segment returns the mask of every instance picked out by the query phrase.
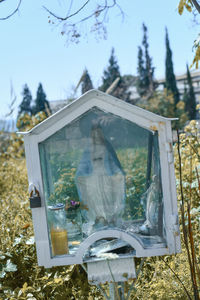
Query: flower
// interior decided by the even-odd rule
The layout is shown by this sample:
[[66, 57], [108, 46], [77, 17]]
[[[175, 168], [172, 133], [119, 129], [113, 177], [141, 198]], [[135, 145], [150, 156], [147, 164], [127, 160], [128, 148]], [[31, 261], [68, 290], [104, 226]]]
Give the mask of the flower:
[[191, 122], [190, 120], [190, 126], [192, 127], [196, 127], [196, 120], [192, 120]]
[[70, 202], [72, 206], [77, 206], [75, 205], [79, 204], [79, 202], [71, 200]]
[[75, 210], [80, 207], [80, 202], [78, 201], [71, 200], [68, 202], [66, 202], [65, 210]]
[[196, 109], [199, 110], [200, 108], [200, 104], [197, 104]]
[[84, 206], [80, 201], [69, 200], [71, 201], [66, 201], [65, 211], [66, 209], [66, 211], [70, 211], [75, 210], [79, 208], [81, 209], [85, 209], [88, 210], [88, 208], [85, 204]]

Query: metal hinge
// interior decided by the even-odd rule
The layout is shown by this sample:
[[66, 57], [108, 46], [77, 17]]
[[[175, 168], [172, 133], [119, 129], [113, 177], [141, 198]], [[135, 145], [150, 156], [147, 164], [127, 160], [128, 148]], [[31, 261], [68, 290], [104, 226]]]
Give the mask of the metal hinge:
[[168, 161], [170, 164], [174, 162], [173, 151], [173, 147], [171, 142], [166, 142], [165, 144], [165, 148], [167, 152], [168, 160]]

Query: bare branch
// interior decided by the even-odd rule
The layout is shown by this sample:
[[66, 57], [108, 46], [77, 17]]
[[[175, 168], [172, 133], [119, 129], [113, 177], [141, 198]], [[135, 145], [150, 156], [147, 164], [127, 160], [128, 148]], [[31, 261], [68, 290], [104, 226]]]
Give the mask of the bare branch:
[[167, 262], [168, 261], [164, 260], [165, 259], [161, 257], [161, 259], [167, 266], [171, 271], [177, 279], [179, 281], [188, 297], [188, 299], [192, 300], [192, 298], [191, 298], [189, 293], [186, 287], [183, 282], [178, 275], [171, 267]]
[[[117, 4], [118, 0], [111, 0], [97, 1], [96, 7], [90, 8], [88, 6], [89, 3], [95, 3], [94, 1], [84, 0], [84, 4], [77, 9], [74, 13], [72, 10], [73, 3], [76, 1], [70, 0], [69, 5], [66, 16], [60, 16], [53, 12], [51, 10], [44, 6], [43, 7], [50, 15], [58, 21], [63, 24], [63, 28], [61, 32], [62, 35], [66, 34], [71, 42], [78, 43], [81, 36], [81, 32], [85, 30], [80, 25], [87, 21], [92, 20], [93, 24], [91, 25], [90, 32], [94, 32], [106, 39], [106, 28], [105, 24], [108, 20], [107, 17], [110, 10], [115, 7], [119, 10], [120, 14], [124, 20], [124, 13], [118, 3]], [[87, 5], [87, 12], [86, 10], [83, 16], [81, 13]], [[49, 23], [55, 24], [50, 19]], [[77, 20], [76, 15], [80, 15]]]
[[[6, 20], [13, 16], [16, 12], [17, 13], [22, 2], [22, 0], [19, 0], [18, 4], [16, 8], [12, 13], [5, 17], [1, 18], [0, 19], [1, 20]], [[6, 0], [1, 0], [0, 3], [4, 2]]]
[[198, 0], [191, 0], [198, 12], [199, 14], [200, 12], [200, 4], [196, 1]]
[[72, 14], [70, 15], [65, 16], [67, 17], [60, 17], [55, 14], [49, 10], [49, 9], [44, 6], [43, 7], [48, 13], [57, 19], [62, 21], [66, 21], [67, 19], [71, 18], [76, 15], [88, 4], [90, 0], [88, 0], [82, 5], [84, 6], [82, 6], [76, 11]]
[[[55, 13], [49, 9], [45, 6], [42, 7], [48, 12], [48, 14], [54, 18], [62, 24], [63, 24], [63, 30], [61, 31], [61, 35], [66, 34], [71, 41], [78, 42], [81, 36], [80, 32], [84, 29], [80, 25], [85, 22], [92, 19], [93, 24], [91, 26], [91, 32], [96, 32], [97, 34], [106, 38], [106, 28], [105, 24], [108, 20], [108, 14], [112, 8], [116, 7], [119, 11], [124, 20], [124, 13], [119, 4], [118, 5], [118, 0], [105, 0], [97, 1], [96, 6], [89, 8], [88, 6], [91, 2], [91, 4], [95, 5], [95, 1], [88, 0], [84, 0], [82, 5], [78, 7], [74, 12], [73, 9], [73, 5], [75, 2], [75, 0], [69, 0], [68, 4], [68, 8], [64, 14], [64, 16], [60, 16]], [[21, 4], [23, 0], [18, 0], [18, 4], [16, 8], [12, 13], [7, 16], [0, 19], [1, 20], [5, 20], [11, 17], [18, 11]], [[0, 0], [0, 4], [7, 1], [5, 0]], [[55, 23], [49, 19], [49, 23]], [[84, 15], [80, 14], [84, 11]], [[77, 18], [76, 17], [77, 15], [81, 15]], [[87, 6], [87, 12], [85, 9]]]

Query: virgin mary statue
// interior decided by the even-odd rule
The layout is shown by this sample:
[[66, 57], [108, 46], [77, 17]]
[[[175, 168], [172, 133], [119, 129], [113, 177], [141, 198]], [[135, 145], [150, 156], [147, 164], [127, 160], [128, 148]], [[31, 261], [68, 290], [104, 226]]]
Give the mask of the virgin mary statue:
[[93, 222], [94, 224], [98, 224], [99, 222], [105, 226], [108, 225], [116, 225], [123, 211], [125, 199], [125, 175], [113, 147], [105, 137], [103, 133], [102, 128], [98, 125], [92, 127], [89, 145], [88, 149], [84, 152], [76, 173], [76, 179], [75, 179], [80, 199], [88, 208], [87, 215], [88, 220]]

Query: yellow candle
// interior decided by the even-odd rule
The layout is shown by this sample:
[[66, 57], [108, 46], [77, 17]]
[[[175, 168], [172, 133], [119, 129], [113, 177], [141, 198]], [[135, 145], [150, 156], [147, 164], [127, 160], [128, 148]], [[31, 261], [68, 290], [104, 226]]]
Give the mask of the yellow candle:
[[56, 255], [60, 255], [67, 254], [68, 252], [68, 245], [67, 234], [67, 230], [61, 229], [51, 228], [51, 235], [52, 247], [52, 251], [54, 256]]

